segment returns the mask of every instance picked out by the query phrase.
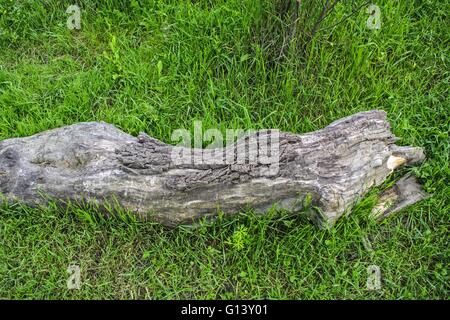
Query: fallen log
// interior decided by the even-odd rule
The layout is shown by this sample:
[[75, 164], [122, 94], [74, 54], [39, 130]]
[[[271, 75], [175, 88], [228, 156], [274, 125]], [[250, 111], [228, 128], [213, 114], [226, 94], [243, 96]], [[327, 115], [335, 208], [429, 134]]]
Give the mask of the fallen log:
[[[114, 126], [103, 122], [80, 123], [46, 131], [29, 137], [0, 140], [0, 192], [7, 201], [17, 201], [33, 206], [46, 204], [53, 199], [63, 202], [90, 201], [102, 206], [115, 200], [124, 208], [145, 219], [149, 219], [169, 225], [192, 222], [203, 217], [213, 217], [220, 211], [226, 214], [232, 214], [246, 208], [252, 208], [258, 212], [264, 212], [273, 206], [293, 211], [300, 211], [308, 204], [317, 209], [311, 210], [312, 217], [322, 226], [330, 226], [345, 213], [373, 186], [381, 184], [392, 171], [401, 165], [418, 163], [425, 158], [422, 148], [399, 146], [394, 144], [397, 139], [392, 133], [384, 111], [375, 110], [359, 113], [336, 121], [323, 129], [301, 135], [270, 130], [263, 130], [246, 136], [223, 148], [209, 149], [194, 149], [168, 145], [141, 132], [137, 138], [123, 132]], [[263, 148], [267, 143], [271, 145], [268, 151]]]

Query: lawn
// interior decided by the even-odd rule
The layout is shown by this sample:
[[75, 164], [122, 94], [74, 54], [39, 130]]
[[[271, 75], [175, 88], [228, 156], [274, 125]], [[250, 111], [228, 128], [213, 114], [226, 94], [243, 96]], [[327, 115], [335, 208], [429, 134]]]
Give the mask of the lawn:
[[[203, 130], [278, 128], [283, 131], [302, 133], [317, 130], [337, 119], [364, 110], [381, 109], [386, 111], [394, 133], [401, 138], [398, 144], [424, 147], [427, 158], [421, 166], [403, 168], [359, 202], [348, 217], [343, 217], [331, 230], [319, 230], [301, 213], [294, 215], [273, 210], [263, 217], [247, 211], [193, 228], [185, 227], [167, 228], [155, 223], [138, 221], [126, 216], [107, 219], [87, 208], [73, 207], [63, 210], [54, 205], [38, 208], [4, 204], [0, 206], [0, 298], [13, 299], [335, 299], [447, 299], [449, 290], [449, 258], [450, 176], [449, 164], [450, 72], [450, 2], [426, 0], [403, 1], [373, 0], [381, 11], [381, 29], [371, 29], [366, 26], [368, 16], [365, 5], [349, 16], [355, 6], [351, 1], [341, 1], [321, 25], [314, 37], [307, 42], [300, 27], [288, 44], [283, 46], [283, 38], [289, 31], [272, 1], [238, 0], [159, 1], [89, 0], [77, 1], [81, 9], [81, 30], [69, 30], [65, 24], [69, 16], [65, 9], [75, 1], [0, 0], [0, 140], [31, 135], [45, 130], [83, 121], [106, 121], [133, 135], [142, 131], [170, 144], [173, 130], [181, 128], [192, 129], [194, 121], [202, 120]], [[369, 215], [378, 194], [408, 172], [413, 172], [432, 196], [378, 224]], [[367, 289], [368, 266], [378, 266], [381, 273], [381, 290]], [[68, 290], [68, 265], [78, 265], [81, 271], [80, 290]]]

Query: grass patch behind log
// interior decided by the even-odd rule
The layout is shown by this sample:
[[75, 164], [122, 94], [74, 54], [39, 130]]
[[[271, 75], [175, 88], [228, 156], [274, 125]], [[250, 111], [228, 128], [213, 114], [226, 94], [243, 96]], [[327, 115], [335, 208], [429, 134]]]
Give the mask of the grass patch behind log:
[[[450, 67], [448, 14], [450, 5], [447, 1], [411, 1], [375, 0], [381, 9], [382, 25], [380, 30], [366, 29], [367, 15], [364, 10], [334, 27], [320, 31], [309, 45], [309, 55], [301, 56], [294, 48], [288, 49], [283, 60], [273, 62], [274, 48], [268, 44], [265, 33], [275, 23], [271, 1], [230, 0], [226, 1], [133, 1], [79, 1], [82, 17], [82, 31], [69, 31], [66, 26], [68, 1], [18, 1], [0, 0], [0, 139], [31, 135], [48, 129], [83, 121], [107, 121], [132, 134], [142, 131], [169, 143], [173, 129], [192, 128], [194, 120], [202, 120], [204, 129], [251, 129], [272, 128], [299, 133], [317, 130], [337, 119], [363, 110], [382, 109], [387, 111], [394, 133], [402, 139], [400, 144], [425, 147], [427, 159], [420, 167], [400, 169], [381, 189], [409, 171], [414, 171], [432, 197], [405, 210], [379, 225], [367, 217], [376, 199], [376, 189], [356, 206], [349, 217], [342, 218], [331, 231], [317, 230], [302, 214], [293, 216], [275, 211], [263, 217], [246, 212], [197, 227], [168, 229], [156, 224], [123, 218], [103, 219], [94, 211], [72, 206], [64, 210], [54, 207], [32, 209], [18, 205], [3, 205], [0, 210], [0, 298], [162, 298], [352, 299], [447, 299], [449, 287], [449, 220], [450, 206], [449, 169]], [[380, 266], [383, 288], [379, 291], [366, 290], [367, 268], [371, 265]], [[81, 290], [67, 290], [68, 266], [74, 264], [81, 267]], [[348, 13], [348, 5], [340, 3], [322, 27], [333, 26]]]

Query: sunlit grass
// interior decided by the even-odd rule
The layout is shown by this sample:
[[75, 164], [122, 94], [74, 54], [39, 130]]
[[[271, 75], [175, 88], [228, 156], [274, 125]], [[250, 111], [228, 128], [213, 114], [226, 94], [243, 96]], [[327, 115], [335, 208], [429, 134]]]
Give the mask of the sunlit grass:
[[[425, 147], [427, 159], [420, 167], [401, 169], [386, 184], [413, 170], [432, 197], [379, 224], [368, 218], [378, 190], [373, 191], [330, 231], [318, 230], [302, 214], [295, 216], [275, 211], [263, 217], [247, 212], [194, 228], [184, 227], [168, 229], [154, 223], [134, 221], [124, 214], [106, 219], [92, 208], [73, 206], [63, 209], [54, 206], [33, 209], [16, 205], [2, 205], [0, 212], [0, 298], [269, 298], [278, 299], [375, 298], [398, 299], [423, 298], [448, 298], [448, 258], [450, 197], [449, 178], [449, 58], [448, 3], [444, 1], [400, 1], [376, 0], [382, 11], [382, 29], [367, 30], [364, 10], [335, 27], [319, 32], [310, 46], [310, 54], [305, 58], [292, 49], [277, 63], [272, 63], [273, 54], [260, 33], [269, 29], [271, 1], [180, 1], [145, 1], [146, 5], [138, 6], [136, 1], [79, 1], [82, 11], [82, 31], [67, 30], [65, 9], [72, 3], [61, 1], [3, 1], [0, 8], [0, 139], [31, 135], [44, 130], [82, 121], [107, 121], [132, 134], [143, 131], [170, 144], [173, 129], [192, 128], [194, 120], [202, 120], [204, 130], [276, 128], [299, 133], [320, 129], [334, 120], [362, 110], [381, 109], [386, 111], [395, 134], [402, 138], [400, 144]], [[374, 264], [381, 268], [383, 289], [379, 292], [366, 290], [367, 267]], [[81, 266], [81, 290], [66, 290], [67, 268], [70, 264]], [[341, 4], [325, 24], [331, 27], [346, 14], [347, 7]], [[363, 241], [369, 241], [374, 251], [368, 250]]]

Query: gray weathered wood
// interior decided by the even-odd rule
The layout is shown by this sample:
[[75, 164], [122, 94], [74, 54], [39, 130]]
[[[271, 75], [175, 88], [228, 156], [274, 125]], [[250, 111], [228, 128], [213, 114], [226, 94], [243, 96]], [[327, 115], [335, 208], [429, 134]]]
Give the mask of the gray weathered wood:
[[382, 192], [376, 204], [371, 213], [374, 218], [378, 220], [382, 220], [403, 209], [417, 202], [430, 197], [430, 195], [423, 191], [421, 185], [419, 184], [414, 176], [408, 174], [400, 179], [391, 187]]
[[251, 138], [259, 138], [269, 135], [271, 131], [261, 131], [241, 139], [226, 148], [205, 150], [180, 148], [165, 144], [144, 134], [140, 134], [137, 138], [127, 134], [110, 124], [99, 122], [80, 123], [40, 133], [29, 137], [0, 140], [0, 191], [8, 201], [19, 201], [29, 205], [45, 204], [51, 199], [76, 201], [87, 200], [102, 205], [111, 200], [117, 201], [125, 208], [144, 218], [149, 218], [168, 225], [187, 223], [202, 217], [212, 217], [220, 210], [226, 214], [231, 214], [248, 207], [263, 213], [273, 205], [293, 211], [301, 210], [306, 196], [317, 209], [313, 216], [322, 226], [330, 226], [373, 186], [382, 183], [390, 173], [400, 165], [417, 163], [425, 159], [421, 148], [397, 146], [384, 111], [375, 110], [360, 113], [338, 120], [321, 130], [306, 134], [280, 133], [279, 138], [280, 157], [278, 171], [271, 173], [267, 170], [273, 163], [221, 163], [217, 161], [211, 164], [178, 163], [170, 156], [177, 152], [188, 152], [201, 157], [206, 155], [217, 160], [228, 154], [235, 154]]

